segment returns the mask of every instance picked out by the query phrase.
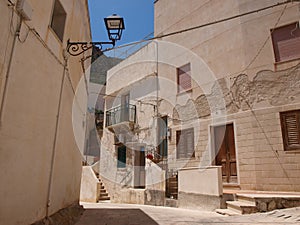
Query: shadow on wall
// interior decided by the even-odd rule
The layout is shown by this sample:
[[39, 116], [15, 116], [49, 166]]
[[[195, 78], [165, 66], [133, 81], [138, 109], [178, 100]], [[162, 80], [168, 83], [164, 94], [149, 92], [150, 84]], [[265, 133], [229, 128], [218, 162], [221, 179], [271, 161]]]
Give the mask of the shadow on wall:
[[103, 224], [112, 225], [135, 225], [133, 224], [142, 225], [140, 224], [147, 225], [158, 225], [158, 223], [156, 222], [149, 216], [141, 210], [139, 209], [124, 209], [120, 208], [118, 209], [87, 209], [81, 218], [75, 225], [88, 225], [86, 224], [94, 225]]

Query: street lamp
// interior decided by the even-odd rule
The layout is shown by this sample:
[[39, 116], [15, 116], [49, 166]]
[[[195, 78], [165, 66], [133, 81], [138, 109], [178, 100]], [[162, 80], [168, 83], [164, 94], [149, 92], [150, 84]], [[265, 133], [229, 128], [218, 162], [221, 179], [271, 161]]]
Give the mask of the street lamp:
[[108, 34], [108, 36], [110, 41], [104, 42], [70, 42], [70, 40], [67, 41], [67, 51], [70, 55], [75, 56], [77, 56], [90, 49], [94, 46], [98, 46], [102, 51], [102, 45], [106, 44], [110, 44], [114, 47], [116, 41], [121, 39], [122, 33], [122, 32], [125, 28], [124, 23], [124, 19], [116, 14], [114, 14], [105, 18], [104, 19], [105, 24]]

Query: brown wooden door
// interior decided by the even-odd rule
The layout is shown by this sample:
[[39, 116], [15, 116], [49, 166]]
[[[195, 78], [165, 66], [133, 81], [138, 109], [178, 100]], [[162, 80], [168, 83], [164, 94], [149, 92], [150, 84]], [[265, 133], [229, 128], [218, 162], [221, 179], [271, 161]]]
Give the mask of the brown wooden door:
[[145, 186], [145, 154], [143, 146], [139, 152], [139, 150], [135, 150], [134, 154], [134, 187], [137, 188], [144, 188]]
[[222, 174], [223, 182], [232, 183], [237, 183], [237, 179], [236, 156], [234, 134], [233, 124], [228, 124], [226, 125], [225, 125], [214, 127], [214, 140], [216, 155], [215, 160], [215, 164], [219, 166], [222, 166]]

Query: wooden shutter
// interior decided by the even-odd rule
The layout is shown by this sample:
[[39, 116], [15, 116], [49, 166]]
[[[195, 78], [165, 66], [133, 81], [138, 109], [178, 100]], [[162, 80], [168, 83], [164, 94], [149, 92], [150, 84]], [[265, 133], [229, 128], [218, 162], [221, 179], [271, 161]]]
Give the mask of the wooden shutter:
[[289, 150], [300, 150], [300, 110], [296, 110], [298, 111], [293, 111], [283, 112], [280, 114], [281, 118], [282, 133], [284, 145], [284, 149], [288, 151]]
[[278, 28], [272, 30], [272, 38], [275, 56], [275, 61], [277, 62], [286, 61], [294, 59], [300, 58], [300, 31], [298, 23], [294, 23], [289, 25]]
[[176, 131], [176, 138], [177, 154], [177, 158], [185, 158], [185, 150], [184, 137], [182, 133], [182, 131]]
[[191, 88], [191, 80], [190, 67], [190, 63], [187, 64], [179, 68], [177, 68], [177, 74], [178, 88], [178, 92], [181, 92], [186, 90], [190, 90]]
[[194, 156], [194, 132], [193, 128], [186, 130], [186, 145], [187, 158], [195, 157]]
[[195, 156], [194, 153], [194, 132], [193, 128], [188, 129], [179, 131], [176, 132], [177, 151], [177, 158], [190, 158]]

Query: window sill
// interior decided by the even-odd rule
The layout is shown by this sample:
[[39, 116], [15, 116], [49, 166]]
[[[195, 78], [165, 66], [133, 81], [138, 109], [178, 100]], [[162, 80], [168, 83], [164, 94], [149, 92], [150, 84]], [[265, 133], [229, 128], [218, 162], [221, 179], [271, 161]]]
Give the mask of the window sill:
[[49, 24], [48, 28], [53, 35], [60, 45], [64, 44], [63, 43], [63, 42], [58, 36], [55, 31], [54, 31], [50, 25]]
[[121, 167], [123, 168], [117, 168], [117, 171], [120, 172], [127, 172], [127, 168], [125, 167]]
[[300, 60], [300, 57], [297, 58], [286, 60], [281, 61], [273, 63], [276, 65], [278, 65], [291, 62]]
[[184, 95], [182, 94], [192, 93], [192, 87], [191, 89], [185, 90], [183, 90], [179, 92], [177, 92], [177, 96]]
[[287, 154], [300, 154], [300, 149], [295, 149], [297, 150], [285, 150], [283, 151]]
[[189, 160], [196, 160], [196, 157], [192, 156], [194, 157], [186, 158], [176, 158], [176, 161], [180, 161], [180, 160], [184, 161]]

